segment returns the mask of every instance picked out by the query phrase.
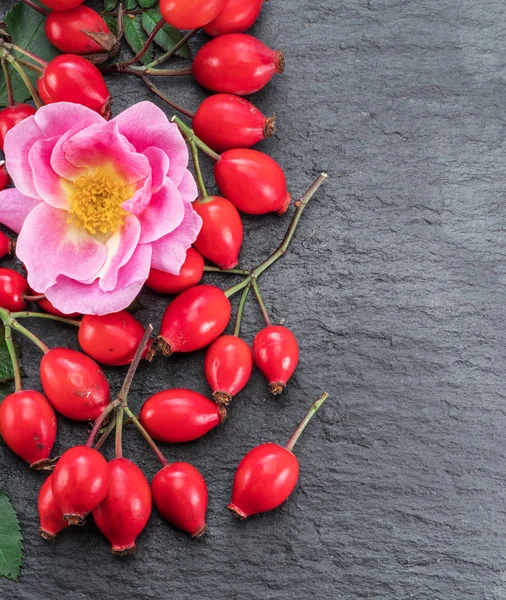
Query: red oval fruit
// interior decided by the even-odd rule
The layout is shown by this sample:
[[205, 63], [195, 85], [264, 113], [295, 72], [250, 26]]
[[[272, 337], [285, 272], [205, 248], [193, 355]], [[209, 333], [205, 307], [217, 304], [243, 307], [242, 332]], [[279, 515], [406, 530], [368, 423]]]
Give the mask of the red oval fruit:
[[263, 512], [271, 510], [284, 502], [292, 492], [298, 480], [299, 472], [299, 465], [298, 460], [294, 454], [285, 448], [273, 443], [266, 443], [256, 447], [247, 453], [238, 466], [234, 479], [232, 497], [232, 501], [228, 506], [232, 511], [244, 518]]
[[135, 550], [135, 540], [145, 527], [151, 514], [152, 504], [151, 490], [149, 484], [140, 468], [132, 462], [124, 458], [117, 458], [109, 461], [110, 482], [108, 491], [104, 499], [93, 511], [93, 515], [96, 525], [112, 544], [112, 553], [120, 555], [132, 554]]
[[38, 510], [40, 522], [40, 533], [43, 538], [47, 540], [54, 540], [58, 532], [69, 526], [69, 523], [63, 519], [62, 512], [55, 500], [52, 490], [52, 475], [51, 473], [41, 486], [38, 497]]
[[253, 355], [255, 364], [268, 380], [271, 393], [275, 395], [280, 394], [286, 386], [286, 383], [293, 374], [298, 364], [298, 344], [296, 339], [292, 332], [284, 326], [272, 325], [261, 330], [255, 337], [253, 344]]
[[197, 53], [193, 62], [193, 74], [198, 83], [207, 89], [217, 92], [245, 95], [255, 93], [264, 87], [276, 73], [284, 73], [284, 56], [282, 52], [273, 50], [257, 39], [246, 34], [235, 33], [221, 36], [212, 40], [203, 46]]
[[7, 187], [11, 182], [10, 176], [9, 175], [5, 166], [5, 161], [0, 161], [0, 191], [1, 191], [7, 188]]
[[140, 412], [139, 418], [143, 426], [154, 439], [169, 443], [178, 443], [191, 441], [200, 438], [223, 421], [225, 417], [225, 411], [203, 395], [188, 389], [176, 388], [158, 392], [146, 400]]
[[194, 537], [198, 537], [203, 534], [206, 528], [206, 514], [208, 502], [208, 490], [204, 479], [198, 470], [189, 463], [177, 462], [162, 468], [154, 477], [152, 481], [152, 492], [155, 505], [164, 518], [171, 524], [189, 533]]
[[96, 67], [83, 57], [71, 54], [62, 54], [53, 59], [48, 65], [38, 81], [38, 90], [41, 98], [45, 104], [63, 101], [71, 102], [83, 105], [99, 113], [104, 117], [108, 117], [109, 113], [110, 95], [101, 72]]
[[69, 318], [77, 317], [82, 315], [76, 312], [67, 314], [62, 312], [53, 306], [50, 301], [45, 298], [37, 301], [37, 303], [41, 309], [45, 312], [53, 315], [58, 316]]
[[224, 6], [225, 0], [160, 0], [160, 11], [163, 17], [169, 24], [178, 29], [189, 30], [199, 28], [208, 23], [216, 17]]
[[200, 349], [208, 345], [222, 333], [230, 320], [231, 310], [230, 302], [224, 292], [215, 286], [207, 285], [199, 285], [184, 291], [173, 300], [166, 309], [162, 320], [160, 336], [157, 341], [160, 348], [165, 355], [169, 355], [175, 352], [189, 352]]
[[29, 287], [26, 278], [11, 269], [5, 268], [0, 268], [0, 307], [12, 312], [21, 311], [26, 308], [26, 303], [23, 296], [28, 293]]
[[275, 131], [275, 117], [267, 118], [251, 103], [242, 97], [231, 94], [216, 94], [209, 97], [202, 102], [193, 118], [193, 128], [196, 136], [217, 152], [221, 152], [235, 148], [248, 148], [267, 137], [271, 137]]
[[216, 163], [214, 169], [216, 181], [222, 193], [241, 211], [248, 214], [263, 214], [271, 212], [282, 214], [286, 211], [290, 203], [291, 199], [286, 187], [286, 179], [283, 171], [277, 162], [264, 153], [250, 149], [235, 149], [224, 152]]
[[83, 523], [86, 515], [100, 504], [106, 496], [109, 487], [110, 477], [108, 465], [105, 459], [97, 450], [84, 446], [75, 446], [64, 453], [57, 463], [52, 474], [52, 492], [65, 520], [71, 525], [79, 525]]
[[12, 241], [2, 232], [0, 232], [0, 258], [2, 258], [7, 255], [11, 254], [13, 246]]
[[[98, 316], [94, 315], [85, 315], [82, 319], [78, 334], [78, 340], [82, 350], [99, 363], [114, 366], [130, 364], [143, 337], [144, 328], [128, 311], [120, 311], [112, 314]], [[149, 340], [143, 356], [144, 358], [151, 344], [151, 340]]]
[[220, 337], [213, 342], [207, 352], [204, 365], [205, 376], [213, 392], [213, 399], [220, 404], [228, 404], [231, 398], [241, 391], [250, 379], [253, 363], [251, 347], [239, 337], [231, 335], [226, 335]]
[[191, 247], [187, 251], [186, 259], [181, 268], [179, 275], [173, 275], [151, 267], [148, 278], [145, 283], [149, 288], [160, 293], [167, 294], [177, 294], [187, 289], [196, 285], [201, 281], [204, 270], [204, 260], [201, 254]]
[[35, 114], [37, 109], [27, 104], [18, 103], [11, 107], [8, 107], [0, 110], [0, 149], [4, 150], [4, 143], [6, 134], [16, 125], [25, 119]]
[[40, 393], [34, 390], [22, 390], [6, 396], [0, 405], [0, 434], [8, 447], [16, 454], [31, 465], [48, 459], [56, 438], [57, 428], [57, 423], [54, 411], [47, 399]]
[[60, 413], [68, 418], [79, 421], [96, 420], [110, 401], [110, 391], [108, 382], [105, 375], [99, 366], [89, 357], [77, 351], [66, 348], [54, 348], [43, 356], [40, 366], [40, 377], [45, 394], [54, 408]]
[[80, 5], [85, 0], [40, 0], [42, 4], [51, 9], [57, 11], [66, 11], [74, 8]]
[[103, 18], [96, 11], [81, 5], [69, 10], [51, 12], [46, 19], [44, 26], [44, 30], [49, 42], [62, 52], [81, 55], [104, 52], [104, 47], [87, 34], [98, 34], [108, 41], [111, 48], [115, 40]]
[[232, 268], [238, 264], [238, 258], [243, 238], [243, 227], [240, 215], [234, 205], [228, 199], [217, 196], [210, 196], [193, 203], [193, 207], [196, 213], [202, 217], [202, 227], [194, 244], [198, 251], [205, 257], [223, 269]]
[[214, 37], [230, 33], [242, 33], [249, 29], [256, 21], [260, 13], [264, 0], [226, 0], [223, 8], [215, 19], [206, 25], [204, 29], [207, 34]]

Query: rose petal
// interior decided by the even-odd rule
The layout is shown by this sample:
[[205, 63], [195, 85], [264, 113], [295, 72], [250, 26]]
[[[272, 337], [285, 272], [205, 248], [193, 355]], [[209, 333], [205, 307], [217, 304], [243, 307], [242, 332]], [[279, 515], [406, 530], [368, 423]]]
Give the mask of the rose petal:
[[149, 273], [151, 257], [151, 245], [138, 245], [129, 262], [119, 270], [117, 285], [114, 290], [106, 292], [101, 289], [98, 280], [90, 284], [85, 284], [77, 282], [64, 276], [59, 277], [56, 284], [46, 290], [47, 299], [57, 308], [64, 313], [76, 312], [101, 315], [120, 311], [128, 307], [139, 293]]
[[167, 154], [160, 149], [155, 147], [146, 148], [143, 153], [148, 159], [151, 167], [152, 177], [152, 184], [153, 192], [156, 192], [163, 184], [164, 180], [168, 175], [170, 163]]
[[184, 203], [180, 193], [170, 179], [166, 179], [162, 188], [152, 196], [151, 201], [144, 211], [138, 216], [142, 229], [140, 239], [140, 243], [145, 243], [152, 242], [159, 239], [168, 233], [175, 230], [182, 222], [185, 215]]
[[8, 227], [15, 232], [19, 233], [27, 216], [41, 201], [32, 197], [22, 194], [15, 188], [10, 188], [0, 192], [0, 222]]
[[184, 201], [188, 202], [192, 202], [197, 199], [198, 195], [198, 188], [195, 179], [190, 171], [186, 170], [182, 180], [178, 187]]
[[185, 213], [182, 223], [171, 233], [152, 243], [153, 254], [151, 266], [155, 268], [177, 276], [186, 258], [186, 252], [190, 245], [196, 240], [202, 224], [202, 219], [193, 209], [191, 203], [184, 203]]
[[53, 150], [51, 157], [51, 167], [57, 174], [66, 179], [72, 180], [86, 173], [86, 169], [81, 167], [77, 167], [68, 161], [63, 150], [64, 144], [76, 134], [90, 126], [86, 123], [78, 123], [66, 132], [60, 137]]
[[169, 122], [164, 112], [151, 102], [146, 101], [138, 103], [119, 114], [113, 121], [117, 123], [119, 130], [135, 147], [138, 152], [143, 152], [151, 146], [160, 148], [168, 156], [170, 163], [168, 174], [177, 187], [181, 182], [188, 164], [188, 149], [185, 142], [176, 125]]
[[79, 280], [87, 280], [100, 271], [106, 259], [106, 251], [105, 246], [97, 241], [83, 229], [67, 223], [68, 213], [45, 204], [41, 203], [30, 212], [25, 221], [19, 235], [16, 247], [16, 253], [20, 260], [24, 262], [28, 272], [28, 281], [31, 287], [42, 293], [56, 282], [58, 275], [64, 275]]
[[69, 201], [62, 185], [62, 179], [51, 167], [51, 155], [56, 144], [60, 138], [58, 137], [54, 137], [44, 140], [39, 140], [35, 142], [28, 154], [28, 158], [32, 173], [34, 185], [39, 197], [52, 206], [61, 209], [68, 210], [69, 206]]

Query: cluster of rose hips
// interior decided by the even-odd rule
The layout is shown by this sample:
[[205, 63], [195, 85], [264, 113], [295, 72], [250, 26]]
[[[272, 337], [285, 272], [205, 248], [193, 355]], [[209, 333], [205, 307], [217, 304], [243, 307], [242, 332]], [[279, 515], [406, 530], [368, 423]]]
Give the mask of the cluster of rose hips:
[[[29, 287], [25, 277], [10, 269], [0, 268], [0, 317], [13, 364], [16, 391], [0, 404], [0, 434], [9, 448], [34, 468], [50, 471], [55, 461], [49, 458], [56, 436], [56, 411], [71, 420], [95, 422], [87, 443], [65, 451], [40, 490], [38, 504], [42, 536], [51, 538], [68, 525], [81, 524], [89, 512], [116, 552], [130, 552], [150, 517], [152, 498], [162, 515], [171, 523], [197, 537], [206, 529], [207, 487], [200, 473], [190, 463], [168, 463], [154, 442], [177, 443], [196, 440], [224, 421], [228, 402], [246, 386], [255, 364], [266, 377], [272, 394], [280, 394], [298, 365], [298, 343], [290, 329], [270, 322], [256, 279], [286, 252], [301, 213], [326, 176], [320, 175], [302, 198], [281, 246], [254, 270], [235, 269], [244, 235], [239, 211], [250, 214], [285, 213], [291, 201], [282, 167], [267, 155], [250, 147], [274, 132], [274, 123], [241, 96], [261, 90], [276, 72], [283, 72], [283, 55], [243, 32], [256, 21], [264, 0], [161, 0], [160, 8], [164, 21], [155, 27], [149, 43], [165, 21], [191, 33], [202, 27], [215, 39], [204, 45], [194, 58], [192, 71], [197, 82], [218, 94], [205, 99], [193, 117], [193, 129], [174, 118], [191, 147], [200, 193], [194, 205], [204, 224], [177, 277], [152, 268], [145, 285], [162, 294], [177, 294], [163, 314], [159, 336], [154, 341], [147, 330], [127, 311], [101, 316], [64, 315]], [[111, 100], [103, 75], [94, 63], [104, 62], [117, 51], [118, 43], [99, 14], [81, 4], [82, 0], [42, 0], [51, 11], [44, 24], [47, 38], [64, 53], [47, 64], [39, 59], [38, 93], [44, 103], [67, 101], [83, 104], [108, 118]], [[236, 471], [230, 509], [243, 518], [278, 507], [290, 495], [298, 480], [299, 464], [291, 450], [309, 420], [326, 398], [326, 393], [314, 403], [286, 446], [265, 443], [248, 452]], [[146, 400], [137, 418], [126, 403], [129, 387], [139, 360], [208, 348], [203, 366], [214, 402], [193, 390], [179, 388], [160, 391]], [[140, 468], [122, 456], [121, 438], [125, 414], [135, 424], [163, 465], [150, 486]], [[66, 348], [49, 348], [18, 321], [29, 317], [53, 319], [76, 325], [82, 353]], [[44, 393], [23, 389], [11, 336], [13, 330], [25, 335], [41, 349], [40, 378]], [[242, 309], [252, 287], [267, 325], [255, 337], [252, 348], [239, 337]], [[0, 148], [7, 131], [36, 110], [17, 103], [0, 112]], [[146, 77], [166, 73], [156, 67], [132, 65], [142, 55], [142, 49], [133, 60], [103, 67], [139, 77], [160, 96]], [[214, 177], [224, 197], [208, 195], [200, 172], [198, 148], [215, 160]], [[122, 390], [112, 402], [108, 380], [98, 363], [115, 366], [130, 365]], [[205, 270], [243, 275], [243, 281], [226, 290], [200, 283]], [[116, 430], [116, 458], [108, 463], [98, 451], [115, 426]], [[230, 296], [242, 291], [234, 335], [222, 335], [231, 319]], [[0, 257], [12, 251], [13, 243], [0, 231]], [[25, 311], [29, 301], [37, 301], [45, 314]], [[9, 182], [5, 168], [0, 168], [0, 190]], [[205, 267], [204, 257], [218, 267]]]

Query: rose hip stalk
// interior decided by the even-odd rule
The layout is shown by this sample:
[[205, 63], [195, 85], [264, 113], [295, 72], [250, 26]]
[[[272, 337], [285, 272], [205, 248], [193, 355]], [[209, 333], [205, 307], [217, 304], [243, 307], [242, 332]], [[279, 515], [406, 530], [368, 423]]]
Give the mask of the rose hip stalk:
[[218, 153], [227, 150], [237, 148], [248, 148], [264, 139], [272, 136], [275, 131], [275, 117], [267, 118], [251, 103], [242, 97], [231, 94], [216, 94], [209, 97], [202, 102], [193, 118], [193, 128], [196, 135], [205, 143]]
[[187, 251], [186, 259], [181, 268], [179, 275], [173, 275], [151, 267], [147, 281], [146, 279], [145, 285], [151, 289], [160, 293], [167, 294], [178, 294], [183, 291], [198, 284], [202, 278], [204, 270], [204, 260], [201, 254], [191, 247]]
[[234, 33], [221, 36], [210, 41], [201, 48], [196, 55], [192, 65], [194, 77], [199, 84], [211, 91], [244, 95], [255, 93], [264, 87], [276, 73], [284, 73], [284, 56], [282, 52], [273, 50], [254, 37], [240, 33]]
[[215, 19], [206, 25], [204, 29], [207, 34], [214, 37], [230, 33], [241, 33], [249, 29], [257, 19], [260, 13], [264, 0], [226, 0], [223, 8]]
[[255, 514], [272, 510], [284, 502], [290, 495], [298, 481], [299, 471], [299, 463], [292, 451], [295, 444], [312, 417], [329, 395], [325, 392], [312, 406], [285, 447], [272, 443], [262, 444], [254, 448], [245, 455], [238, 467], [234, 478], [232, 500], [228, 507], [233, 512], [244, 519]]
[[40, 533], [43, 538], [49, 541], [54, 540], [56, 536], [60, 531], [69, 526], [69, 524], [63, 517], [62, 512], [55, 500], [52, 490], [52, 475], [51, 473], [41, 486], [38, 497], [38, 510], [40, 521]]

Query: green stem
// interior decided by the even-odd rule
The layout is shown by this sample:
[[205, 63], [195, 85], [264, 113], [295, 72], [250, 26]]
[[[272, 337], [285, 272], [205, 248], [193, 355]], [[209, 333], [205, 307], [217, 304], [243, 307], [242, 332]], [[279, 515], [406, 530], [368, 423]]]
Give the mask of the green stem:
[[13, 50], [29, 58], [33, 61], [41, 65], [41, 67], [45, 68], [48, 66], [48, 62], [42, 59], [36, 55], [29, 51], [15, 44], [11, 43], [7, 43], [3, 45], [9, 49]]
[[199, 188], [201, 199], [208, 197], [208, 194], [205, 185], [200, 166], [199, 158], [198, 153], [198, 149], [196, 145], [193, 141], [188, 140], [190, 144], [191, 153], [197, 179], [197, 183]]
[[16, 70], [23, 81], [25, 85], [29, 91], [35, 104], [37, 108], [42, 108], [42, 103], [38, 95], [38, 94], [23, 68], [14, 58], [8, 55], [6, 58], [12, 65], [15, 70]]
[[116, 399], [107, 405], [99, 416], [94, 423], [86, 444], [87, 447], [92, 447], [94, 440], [107, 416], [117, 407], [120, 405], [120, 401]]
[[147, 344], [153, 330], [152, 325], [148, 325], [145, 329], [144, 334], [134, 356], [129, 368], [121, 389], [117, 397], [123, 407], [126, 407], [128, 396], [133, 379]]
[[268, 327], [272, 325], [267, 309], [261, 295], [257, 282], [256, 278], [252, 277], [251, 282], [255, 296], [259, 305], [263, 317], [265, 322]]
[[34, 64], [26, 60], [19, 58], [15, 59], [22, 65], [33, 71], [38, 73], [39, 75], [43, 73], [44, 72], [44, 68], [40, 66]]
[[164, 467], [168, 464], [167, 461], [159, 449], [154, 441], [139, 421], [135, 415], [128, 406], [124, 406], [125, 413], [128, 415], [139, 431]]
[[200, 29], [195, 29], [190, 31], [182, 37], [180, 41], [175, 44], [171, 49], [147, 65], [148, 68], [152, 68], [157, 66], [161, 64], [170, 58], [197, 33]]
[[217, 267], [205, 265], [204, 268], [204, 272], [217, 273], [236, 275], [249, 276], [249, 271], [242, 269], [238, 269], [234, 268], [230, 269], [221, 269]]
[[22, 2], [28, 6], [41, 14], [46, 17], [49, 15], [49, 11], [48, 11], [37, 5], [31, 0], [22, 0]]
[[48, 353], [51, 349], [45, 344], [36, 336], [31, 332], [20, 324], [13, 318], [10, 323], [11, 327], [15, 330], [22, 334], [35, 344], [44, 354]]
[[37, 318], [50, 320], [57, 321], [63, 323], [80, 327], [81, 323], [80, 321], [46, 313], [41, 313], [29, 311], [25, 311], [21, 312], [17, 312], [11, 313], [11, 317], [16, 319], [23, 318]]
[[239, 283], [225, 290], [224, 292], [227, 298], [231, 297], [240, 291], [241, 291], [246, 287], [250, 285], [252, 280], [251, 275], [248, 275]]
[[325, 392], [313, 403], [303, 419], [298, 426], [296, 430], [288, 442], [285, 448], [291, 452], [293, 451], [293, 448], [302, 433], [314, 415], [328, 397], [328, 393]]
[[194, 113], [177, 104], [167, 97], [164, 93], [143, 75], [141, 78], [145, 85], [157, 96], [168, 105], [182, 114], [190, 118], [194, 118]]
[[148, 68], [144, 66], [133, 66], [123, 67], [117, 64], [106, 66], [102, 70], [106, 72], [111, 71], [116, 71], [136, 76], [141, 78], [149, 75], [152, 76], [160, 76], [167, 77], [191, 75], [192, 71], [191, 67], [187, 67], [180, 69], [162, 69]]
[[116, 425], [115, 448], [115, 458], [123, 458], [122, 440], [123, 424], [124, 410], [123, 406], [119, 406], [117, 410], [116, 415]]
[[2, 58], [1, 64], [5, 79], [7, 92], [8, 102], [8, 107], [13, 107], [15, 104], [14, 94], [13, 92], [11, 76], [7, 66], [6, 61]]
[[5, 342], [11, 359], [14, 376], [15, 386], [16, 393], [22, 389], [21, 376], [18, 358], [15, 349], [12, 338], [12, 332], [10, 326], [6, 325], [4, 335], [5, 333]]
[[153, 41], [155, 37], [165, 24], [165, 21], [162, 17], [157, 23], [139, 51], [130, 59], [120, 64], [123, 67], [127, 67], [141, 60], [148, 50]]
[[94, 447], [98, 451], [103, 445], [109, 436], [116, 425], [116, 420], [112, 419], [106, 429], [97, 442]]
[[245, 287], [241, 296], [240, 301], [238, 307], [236, 321], [233, 335], [239, 338], [244, 309], [245, 303], [251, 288], [249, 286]]
[[220, 155], [213, 150], [208, 146], [194, 134], [193, 130], [180, 119], [176, 115], [170, 120], [176, 123], [181, 131], [185, 136], [188, 141], [192, 142], [207, 155], [214, 160], [218, 162]]

